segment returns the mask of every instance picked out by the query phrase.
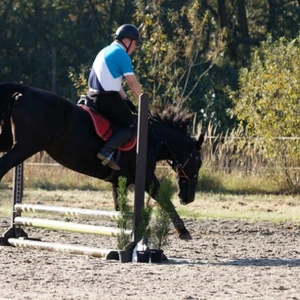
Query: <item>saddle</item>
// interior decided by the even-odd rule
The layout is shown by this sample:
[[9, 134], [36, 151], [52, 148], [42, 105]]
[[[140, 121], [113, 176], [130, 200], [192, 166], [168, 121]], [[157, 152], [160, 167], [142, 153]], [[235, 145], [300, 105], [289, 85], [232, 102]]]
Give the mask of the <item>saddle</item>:
[[[106, 141], [111, 137], [113, 133], [116, 128], [112, 122], [108, 120], [108, 118], [96, 111], [96, 108], [94, 102], [84, 95], [83, 94], [77, 104], [78, 106], [88, 113], [94, 125], [94, 128], [96, 133], [102, 140]], [[123, 145], [118, 148], [121, 151], [129, 151], [134, 148], [136, 144], [137, 139], [135, 136], [135, 138], [127, 142]]]

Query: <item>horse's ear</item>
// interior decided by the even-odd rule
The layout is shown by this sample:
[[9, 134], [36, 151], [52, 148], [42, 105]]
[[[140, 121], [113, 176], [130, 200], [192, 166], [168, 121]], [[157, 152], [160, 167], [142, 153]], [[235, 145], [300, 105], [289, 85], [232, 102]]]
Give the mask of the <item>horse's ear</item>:
[[205, 132], [202, 132], [199, 136], [197, 141], [196, 142], [196, 147], [199, 151], [200, 150], [204, 140], [205, 134]]

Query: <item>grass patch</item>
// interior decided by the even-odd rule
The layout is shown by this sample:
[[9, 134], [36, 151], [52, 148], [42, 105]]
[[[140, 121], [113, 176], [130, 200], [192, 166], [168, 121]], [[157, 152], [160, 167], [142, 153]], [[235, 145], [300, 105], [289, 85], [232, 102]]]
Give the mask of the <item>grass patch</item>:
[[[76, 189], [81, 190], [104, 191], [111, 191], [111, 184], [99, 179], [87, 176], [73, 171], [66, 168], [62, 166], [41, 166], [25, 165], [24, 170], [24, 189], [41, 189], [50, 191], [53, 190], [74, 190]], [[13, 172], [11, 169], [3, 178], [0, 184], [0, 189], [12, 187], [13, 183]]]
[[265, 195], [261, 194], [253, 195], [248, 195], [226, 194], [221, 193], [217, 194], [211, 193], [197, 193], [195, 201], [190, 206], [182, 207], [179, 203], [176, 205], [182, 217], [190, 218], [223, 219], [232, 219], [253, 221], [290, 222], [300, 223], [300, 197], [296, 196], [280, 195]]
[[[283, 195], [249, 194], [215, 193], [198, 192], [194, 202], [186, 206], [181, 205], [177, 196], [174, 197], [174, 204], [181, 217], [195, 219], [232, 219], [253, 221], [288, 222], [300, 223], [300, 196]], [[24, 203], [35, 203], [47, 205], [53, 205], [95, 209], [103, 209], [114, 210], [112, 195], [110, 190], [101, 192], [89, 190], [53, 190], [49, 191], [40, 189], [25, 189], [23, 199]], [[11, 212], [11, 205], [12, 189], [0, 189], [0, 216], [9, 217]], [[134, 191], [128, 191], [129, 205], [133, 206]]]
[[261, 212], [253, 212], [249, 211], [243, 212], [230, 211], [220, 210], [197, 212], [191, 212], [184, 209], [179, 209], [179, 213], [181, 217], [196, 219], [208, 219], [225, 220], [223, 219], [232, 220], [246, 220], [250, 222], [265, 221], [274, 223], [283, 222], [287, 222], [300, 223], [300, 218], [298, 214], [288, 214], [277, 212], [279, 213]]
[[0, 217], [2, 216], [9, 217], [11, 214], [12, 206], [11, 208], [12, 202], [12, 190], [10, 189], [1, 187], [0, 190]]
[[280, 194], [280, 189], [277, 182], [274, 180], [272, 180], [264, 174], [255, 174], [246, 176], [245, 174], [240, 172], [234, 171], [230, 173], [216, 172], [210, 171], [206, 166], [200, 170], [199, 179], [197, 187], [197, 191], [206, 192], [222, 193], [233, 194]]

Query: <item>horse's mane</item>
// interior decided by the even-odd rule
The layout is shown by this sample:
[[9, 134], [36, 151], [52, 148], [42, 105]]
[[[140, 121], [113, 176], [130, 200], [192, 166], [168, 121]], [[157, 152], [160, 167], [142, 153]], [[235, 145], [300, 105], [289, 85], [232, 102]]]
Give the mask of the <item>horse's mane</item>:
[[163, 123], [169, 127], [176, 129], [182, 132], [187, 133], [189, 124], [192, 117], [192, 114], [187, 111], [189, 110], [185, 109], [181, 110], [177, 107], [170, 105], [168, 105], [162, 112], [158, 109], [155, 110], [152, 114], [152, 116], [155, 120]]

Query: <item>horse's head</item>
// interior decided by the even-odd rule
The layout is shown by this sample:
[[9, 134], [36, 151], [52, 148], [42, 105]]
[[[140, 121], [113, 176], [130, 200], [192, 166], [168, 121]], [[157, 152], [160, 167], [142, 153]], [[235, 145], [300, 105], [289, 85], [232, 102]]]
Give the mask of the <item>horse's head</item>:
[[179, 154], [175, 154], [175, 158], [170, 162], [169, 162], [176, 174], [178, 183], [180, 203], [184, 205], [188, 204], [194, 201], [199, 171], [202, 164], [201, 148], [204, 138], [204, 134], [201, 134], [198, 139], [192, 139], [192, 142], [184, 144], [185, 150], [177, 152]]
[[179, 196], [181, 204], [185, 205], [194, 201], [199, 170], [202, 164], [201, 148], [204, 138], [203, 132], [198, 138], [191, 137], [188, 131], [188, 125], [192, 116], [191, 114], [188, 114], [186, 110], [181, 111], [171, 106], [166, 108], [161, 115], [156, 114], [155, 119], [161, 121], [163, 125], [157, 132], [164, 150], [163, 151], [162, 159], [167, 159], [169, 164], [175, 172], [177, 176], [179, 192], [178, 196]]

